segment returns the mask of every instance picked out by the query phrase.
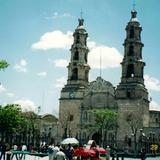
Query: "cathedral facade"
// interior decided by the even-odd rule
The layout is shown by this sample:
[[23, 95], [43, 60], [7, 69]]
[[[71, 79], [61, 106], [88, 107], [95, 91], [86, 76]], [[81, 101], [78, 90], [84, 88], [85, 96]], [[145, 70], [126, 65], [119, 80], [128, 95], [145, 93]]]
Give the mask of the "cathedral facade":
[[124, 56], [121, 63], [122, 69], [121, 82], [115, 87], [109, 82], [99, 77], [94, 81], [90, 82], [88, 81], [90, 67], [88, 63], [88, 54], [89, 50], [87, 46], [87, 40], [88, 34], [84, 26], [84, 22], [83, 18], [79, 19], [79, 23], [73, 35], [74, 41], [72, 45], [70, 50], [71, 54], [71, 58], [69, 63], [67, 67], [68, 69], [68, 75], [67, 84], [63, 87], [61, 91], [61, 95], [59, 101], [59, 122], [60, 137], [64, 138], [68, 136], [71, 137], [75, 137], [83, 143], [87, 143], [88, 140], [91, 139], [98, 141], [102, 135], [99, 131], [88, 127], [91, 123], [93, 126], [95, 122], [93, 115], [90, 111], [94, 109], [109, 109], [117, 113], [118, 113], [117, 128], [107, 132], [106, 138], [108, 142], [112, 142], [116, 140], [120, 141], [124, 141], [126, 137], [128, 137], [139, 132], [137, 131], [143, 129], [147, 132], [152, 126], [159, 127], [158, 125], [159, 119], [155, 122], [154, 115], [157, 114], [160, 119], [159, 112], [150, 111], [149, 108], [150, 102], [148, 98], [148, 92], [145, 86], [144, 81], [144, 77], [143, 75], [145, 63], [142, 58], [142, 52], [143, 44], [141, 41], [141, 34], [142, 28], [137, 18], [137, 13], [134, 9], [131, 12], [131, 17], [126, 27], [126, 37], [124, 41]]

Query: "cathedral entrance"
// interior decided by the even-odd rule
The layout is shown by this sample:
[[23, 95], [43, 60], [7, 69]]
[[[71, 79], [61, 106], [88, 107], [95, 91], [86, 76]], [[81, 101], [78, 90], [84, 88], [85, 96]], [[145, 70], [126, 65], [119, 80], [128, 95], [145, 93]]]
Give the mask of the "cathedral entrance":
[[101, 134], [97, 132], [92, 135], [92, 140], [94, 140], [98, 146], [99, 145], [101, 144]]

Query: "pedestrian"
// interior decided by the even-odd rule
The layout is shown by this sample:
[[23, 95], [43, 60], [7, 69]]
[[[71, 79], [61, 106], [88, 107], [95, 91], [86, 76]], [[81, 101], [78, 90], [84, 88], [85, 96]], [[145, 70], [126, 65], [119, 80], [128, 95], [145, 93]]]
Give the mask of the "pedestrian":
[[53, 149], [53, 160], [56, 158], [56, 154], [60, 149], [60, 145], [57, 144]]
[[56, 154], [55, 160], [66, 160], [66, 156], [65, 153], [64, 153], [62, 148], [60, 148], [60, 149]]
[[48, 147], [49, 160], [53, 160], [53, 152], [54, 144], [52, 143], [50, 143]]
[[146, 152], [145, 148], [142, 148], [141, 151], [141, 160], [145, 160], [146, 158]]
[[7, 146], [5, 142], [1, 142], [0, 144], [0, 148], [1, 152], [0, 159], [1, 160], [3, 156], [3, 160], [5, 160], [5, 158]]
[[14, 152], [18, 150], [18, 147], [15, 143], [12, 148], [12, 152], [11, 159], [12, 160], [15, 154], [16, 158], [17, 159], [18, 159], [17, 154]]
[[68, 160], [72, 160], [73, 156], [74, 149], [73, 148], [70, 143], [69, 143], [65, 151], [65, 155], [66, 154]]
[[27, 147], [24, 143], [22, 146], [22, 150], [21, 148], [22, 152], [22, 155], [21, 153], [20, 159], [23, 159], [21, 158], [25, 159], [25, 153], [23, 152], [27, 151]]

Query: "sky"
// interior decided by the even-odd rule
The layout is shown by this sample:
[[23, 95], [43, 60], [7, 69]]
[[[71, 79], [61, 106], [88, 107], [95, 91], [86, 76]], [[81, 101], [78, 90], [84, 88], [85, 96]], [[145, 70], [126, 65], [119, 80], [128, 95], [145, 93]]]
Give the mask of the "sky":
[[[130, 19], [133, 6], [133, 0], [0, 0], [0, 59], [4, 59], [10, 64], [8, 68], [0, 72], [0, 105], [4, 105], [13, 103], [22, 105], [22, 110], [33, 110], [39, 114], [53, 114], [58, 117], [60, 92], [62, 88], [66, 83], [67, 77], [67, 66], [70, 60], [70, 48], [73, 42], [72, 35], [78, 24], [78, 19], [81, 15], [81, 10], [84, 20], [84, 24], [89, 36], [87, 40], [90, 51], [88, 57], [88, 62], [91, 67], [89, 77], [89, 81], [95, 80], [100, 74], [100, 53], [101, 57], [102, 78], [112, 83], [115, 87], [119, 84], [121, 76], [121, 68], [120, 63], [123, 57], [124, 51], [123, 43], [126, 36], [125, 28]], [[156, 110], [160, 110], [160, 74], [159, 70], [160, 54], [159, 50], [160, 42], [160, 11], [160, 0], [135, 0], [135, 7], [138, 12], [137, 17], [143, 29], [141, 37], [144, 44], [142, 55], [143, 55], [143, 60], [146, 64], [144, 71], [145, 85], [148, 90], [151, 103], [151, 109]]]

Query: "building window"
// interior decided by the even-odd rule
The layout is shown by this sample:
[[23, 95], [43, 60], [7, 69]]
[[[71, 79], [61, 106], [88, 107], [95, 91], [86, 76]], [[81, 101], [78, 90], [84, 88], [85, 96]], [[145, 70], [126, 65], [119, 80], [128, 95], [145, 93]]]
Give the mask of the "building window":
[[134, 54], [134, 46], [132, 45], [130, 46], [129, 47], [129, 51], [128, 55], [131, 56]]
[[75, 68], [72, 70], [72, 75], [71, 79], [73, 80], [77, 80], [78, 78], [78, 70], [79, 69]]
[[127, 77], [129, 78], [130, 77], [134, 77], [134, 65], [133, 64], [129, 64], [127, 68]]
[[84, 111], [83, 116], [83, 121], [86, 122], [87, 122], [87, 116], [88, 118], [87, 111]]
[[75, 60], [79, 60], [79, 53], [77, 48], [76, 48], [73, 59]]
[[129, 38], [134, 38], [134, 30], [133, 26], [130, 30], [129, 34]]
[[80, 39], [79, 35], [77, 35], [76, 39], [76, 43], [77, 45], [80, 41]]
[[85, 53], [85, 58], [84, 56], [85, 59], [86, 64], [87, 62], [87, 53]]
[[127, 97], [130, 98], [131, 96], [131, 92], [129, 91], [127, 91]]
[[85, 71], [85, 80], [88, 81], [88, 71]]
[[83, 137], [84, 141], [86, 138], [86, 134], [87, 133], [83, 132]]

